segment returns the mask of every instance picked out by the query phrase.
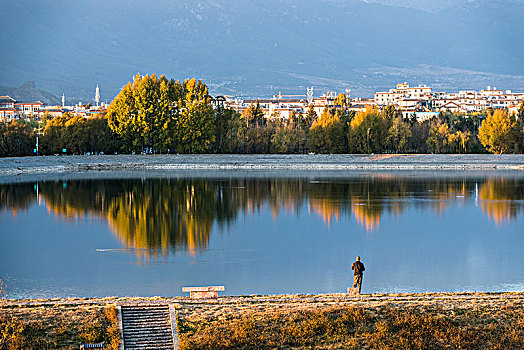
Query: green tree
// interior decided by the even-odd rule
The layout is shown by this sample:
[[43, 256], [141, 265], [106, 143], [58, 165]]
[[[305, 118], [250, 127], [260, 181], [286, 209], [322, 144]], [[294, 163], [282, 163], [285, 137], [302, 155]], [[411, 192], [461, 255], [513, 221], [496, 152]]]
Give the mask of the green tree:
[[71, 114], [65, 113], [60, 116], [55, 117], [52, 119], [48, 120], [44, 128], [44, 136], [40, 138], [41, 144], [41, 154], [62, 154], [62, 150], [68, 146], [66, 144], [67, 140], [67, 136], [64, 136], [64, 131], [66, 127], [66, 123], [74, 117]]
[[451, 133], [447, 123], [437, 122], [430, 127], [428, 140], [427, 138], [426, 143], [428, 148], [431, 152], [437, 154], [446, 152], [449, 148], [449, 142]]
[[388, 149], [394, 152], [399, 153], [407, 151], [412, 133], [410, 129], [409, 124], [404, 121], [402, 117], [397, 117], [392, 120], [390, 127], [387, 132], [387, 136], [385, 140], [386, 145]]
[[468, 132], [464, 132], [459, 130], [449, 135], [448, 143], [452, 152], [457, 153], [467, 153], [469, 149], [469, 145], [471, 138], [471, 134]]
[[523, 100], [520, 105], [518, 111], [517, 116], [520, 118], [518, 119], [523, 119], [524, 117], [524, 100]]
[[89, 118], [85, 124], [86, 132], [89, 136], [88, 142], [84, 151], [85, 152], [103, 152], [107, 154], [117, 152], [121, 146], [121, 142], [119, 138], [109, 127], [107, 118], [104, 116], [93, 118]]
[[[134, 88], [132, 83], [130, 82], [125, 85], [108, 107], [107, 113], [109, 126], [115, 133], [119, 135], [123, 142], [124, 151], [128, 152], [141, 150], [142, 146], [142, 141], [140, 135], [140, 128], [137, 123], [138, 111], [135, 105], [135, 99], [133, 95]], [[134, 81], [137, 81], [136, 76]]]
[[0, 123], [0, 157], [27, 156], [33, 154], [33, 150], [35, 146], [35, 140], [33, 128], [26, 124], [18, 121], [12, 121], [7, 123]]
[[162, 153], [175, 151], [183, 153], [200, 153], [209, 151], [215, 136], [215, 114], [210, 99], [207, 87], [204, 83], [195, 79], [186, 79], [182, 84], [178, 81], [167, 80], [165, 76], [157, 78], [156, 74], [142, 76], [137, 73], [132, 83], [126, 84], [108, 108], [107, 115], [110, 128], [120, 137], [123, 143], [124, 151], [130, 152], [137, 151], [158, 152]]
[[403, 118], [403, 114], [400, 110], [396, 109], [394, 105], [388, 105], [383, 109], [381, 115], [382, 113], [383, 118], [389, 122], [390, 124], [394, 119], [399, 118]]
[[[142, 78], [139, 74], [135, 77], [135, 81], [133, 85], [133, 90], [134, 104], [137, 114], [135, 121], [135, 128], [136, 126], [140, 138], [139, 140], [142, 151], [149, 151], [159, 142], [158, 138], [160, 133], [159, 122], [158, 118], [162, 115], [159, 102], [160, 100], [160, 91], [156, 74], [150, 76], [146, 75]], [[155, 152], [156, 148], [152, 150]]]
[[[286, 154], [295, 153], [302, 153], [305, 151], [306, 141], [306, 135], [305, 131], [298, 126], [292, 122], [288, 123], [290, 124], [280, 123], [275, 127], [275, 131], [272, 135], [271, 141], [272, 145], [272, 149], [271, 149], [273, 153], [282, 153]], [[296, 116], [296, 118], [300, 118], [300, 116]]]
[[408, 149], [412, 152], [419, 153], [427, 153], [427, 146], [426, 141], [429, 135], [429, 131], [431, 127], [431, 120], [417, 121], [415, 117], [415, 119], [410, 119], [409, 124], [412, 135]]
[[306, 132], [306, 135], [309, 131], [314, 122], [318, 119], [318, 116], [315, 110], [313, 105], [312, 104], [308, 106], [308, 111], [303, 117], [300, 121], [300, 128]]
[[159, 98], [153, 123], [154, 127], [153, 138], [153, 147], [161, 153], [166, 153], [174, 151], [176, 141], [175, 136], [176, 130], [176, 126], [178, 119], [178, 105], [176, 101], [177, 97], [180, 96], [180, 83], [173, 80], [170, 82], [163, 76], [161, 76], [159, 82]]
[[85, 118], [81, 116], [73, 116], [65, 114], [48, 121], [44, 129], [44, 135], [41, 139], [41, 154], [63, 154], [62, 150], [66, 149], [68, 154], [84, 154], [88, 152], [97, 153], [112, 153], [118, 151], [121, 147], [121, 141], [118, 135], [109, 128], [108, 122], [107, 118], [103, 115], [91, 118]]
[[255, 104], [251, 103], [249, 107], [242, 112], [242, 116], [248, 128], [260, 127], [266, 125], [266, 120], [264, 116], [264, 113], [259, 103], [258, 98], [255, 103]]
[[207, 86], [203, 82], [192, 79], [186, 79], [183, 84], [183, 90], [182, 97], [179, 101], [180, 112], [177, 124], [177, 143], [176, 148], [179, 153], [202, 153], [208, 151], [215, 138], [215, 128], [214, 111], [211, 104]]
[[85, 153], [89, 143], [89, 135], [86, 131], [87, 131], [86, 123], [87, 125], [87, 119], [80, 115], [76, 115], [69, 119], [65, 124], [58, 132], [60, 133], [61, 147], [66, 149], [68, 154], [81, 154]]
[[343, 153], [347, 152], [348, 146], [347, 139], [346, 126], [341, 118], [341, 113], [334, 109], [325, 108], [321, 116], [313, 124], [309, 132], [308, 139], [308, 147], [311, 151], [319, 153], [329, 153], [333, 154], [338, 153]]
[[240, 113], [230, 109], [219, 106], [215, 112], [215, 140], [212, 148], [214, 153], [241, 153], [239, 143], [242, 138], [238, 138], [238, 128], [241, 126]]
[[349, 134], [348, 133], [350, 148], [352, 152], [361, 153], [382, 153], [384, 146], [384, 142], [387, 129], [387, 123], [381, 114], [376, 109], [367, 109], [367, 110], [358, 114], [351, 120]]

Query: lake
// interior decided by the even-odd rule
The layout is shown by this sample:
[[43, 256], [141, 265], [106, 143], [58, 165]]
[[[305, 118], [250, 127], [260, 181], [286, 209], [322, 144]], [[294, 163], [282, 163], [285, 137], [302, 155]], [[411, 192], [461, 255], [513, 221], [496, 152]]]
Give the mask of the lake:
[[95, 297], [100, 296], [182, 296], [182, 286], [225, 285], [225, 295], [344, 292], [353, 278], [349, 266], [359, 254], [366, 267], [362, 293], [384, 292], [467, 291], [524, 291], [524, 175], [520, 172], [497, 173], [453, 172], [428, 173], [390, 172], [304, 172], [289, 176], [243, 172], [223, 174], [217, 172], [201, 176], [194, 172], [162, 173], [149, 178], [146, 173], [117, 179], [115, 173], [109, 178], [64, 179], [5, 184], [0, 185], [0, 276], [6, 283], [9, 298]]

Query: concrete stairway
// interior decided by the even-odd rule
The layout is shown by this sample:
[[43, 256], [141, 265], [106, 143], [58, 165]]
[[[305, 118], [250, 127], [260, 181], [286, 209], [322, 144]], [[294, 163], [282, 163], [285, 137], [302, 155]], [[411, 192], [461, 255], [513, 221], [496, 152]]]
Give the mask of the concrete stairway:
[[178, 343], [177, 338], [175, 322], [172, 322], [172, 308], [168, 305], [136, 305], [132, 306], [121, 306], [123, 349], [175, 349]]

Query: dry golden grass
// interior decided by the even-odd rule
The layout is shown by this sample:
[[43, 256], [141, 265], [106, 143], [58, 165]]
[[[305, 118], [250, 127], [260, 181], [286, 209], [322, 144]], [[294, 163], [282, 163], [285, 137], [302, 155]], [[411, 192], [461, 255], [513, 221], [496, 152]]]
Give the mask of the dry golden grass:
[[173, 303], [177, 311], [181, 349], [452, 349], [524, 349], [524, 293], [463, 293], [378, 294], [353, 297], [343, 294], [252, 296], [227, 296], [212, 300], [194, 300], [184, 297], [160, 298], [122, 298], [118, 297], [90, 299], [14, 300], [3, 301], [0, 306], [0, 328], [6, 335], [0, 344], [0, 349], [77, 349], [80, 342], [94, 342], [105, 341], [113, 349], [117, 349], [119, 337], [114, 304], [128, 304]]
[[524, 310], [520, 307], [507, 307], [498, 311], [477, 309], [466, 309], [452, 311], [439, 307], [408, 307], [394, 308], [384, 307], [372, 308], [336, 306], [317, 310], [306, 310], [259, 312], [241, 316], [231, 314], [216, 320], [196, 320], [180, 317], [179, 322], [179, 332], [182, 349], [352, 349], [524, 349]]
[[93, 343], [105, 341], [108, 349], [118, 349], [119, 337], [116, 308], [112, 306], [100, 306], [96, 305], [84, 306], [69, 306], [52, 305], [48, 306], [28, 307], [0, 307], [0, 330], [2, 334], [0, 340], [0, 349], [78, 349], [81, 342]]

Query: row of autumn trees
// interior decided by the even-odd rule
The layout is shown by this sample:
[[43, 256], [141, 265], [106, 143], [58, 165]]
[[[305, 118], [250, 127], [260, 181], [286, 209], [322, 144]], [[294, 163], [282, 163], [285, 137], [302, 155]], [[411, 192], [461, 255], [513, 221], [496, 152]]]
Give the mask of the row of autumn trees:
[[[319, 117], [311, 106], [305, 115], [293, 113], [286, 119], [265, 117], [262, 108], [257, 104], [252, 105], [241, 113], [221, 107], [213, 108], [206, 83], [192, 79], [181, 82], [154, 75], [135, 76], [134, 80], [125, 85], [109, 106], [107, 113], [96, 118], [86, 118], [66, 114], [53, 118], [45, 117], [43, 121], [43, 134], [40, 138], [40, 154], [134, 153], [351, 153], [524, 153], [524, 134], [523, 130], [524, 102], [516, 116], [503, 109], [491, 110], [471, 115], [456, 114], [448, 112], [440, 113], [438, 117], [423, 121], [405, 117], [391, 105], [381, 111], [371, 109], [358, 113], [348, 110], [344, 94], [340, 94], [335, 101], [336, 108], [326, 108]], [[24, 122], [14, 122], [0, 125], [0, 156], [33, 155], [35, 142], [35, 132], [33, 127]]]

